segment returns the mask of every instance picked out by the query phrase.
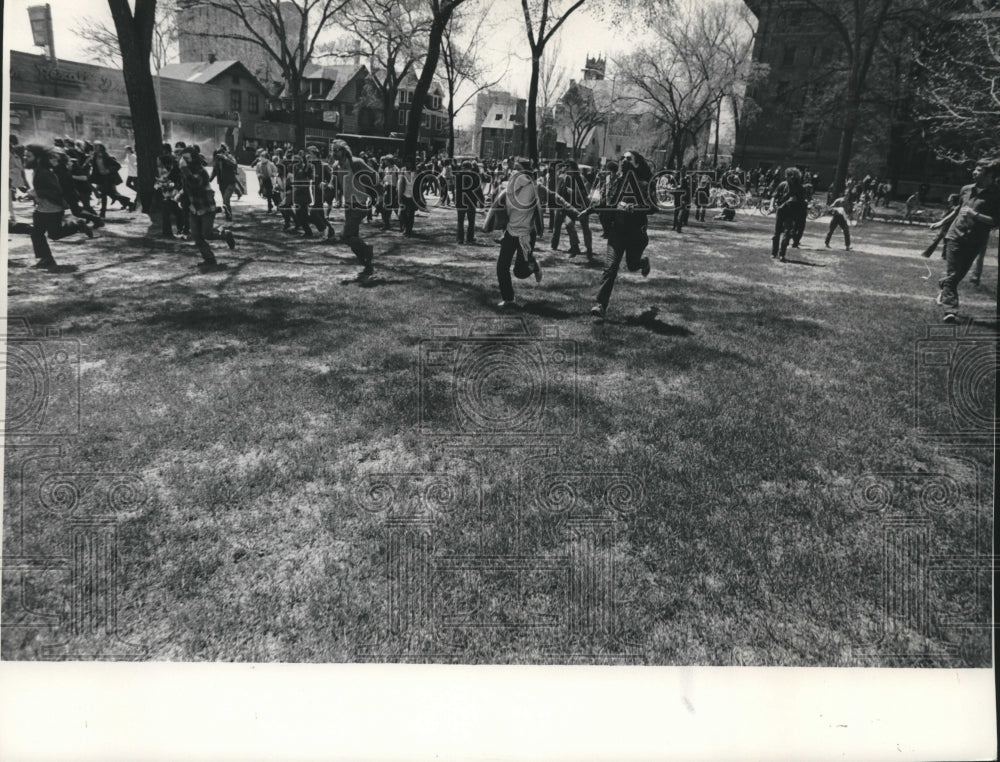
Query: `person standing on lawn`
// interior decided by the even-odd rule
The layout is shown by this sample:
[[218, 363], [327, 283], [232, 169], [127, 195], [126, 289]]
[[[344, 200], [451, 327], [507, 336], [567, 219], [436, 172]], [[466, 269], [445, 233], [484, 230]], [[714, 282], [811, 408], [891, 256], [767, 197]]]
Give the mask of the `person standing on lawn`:
[[[563, 198], [576, 210], [582, 211], [588, 209], [590, 202], [586, 183], [576, 161], [569, 160], [564, 163], [564, 172], [559, 178], [557, 195]], [[552, 249], [558, 249], [561, 228], [565, 226], [570, 244], [569, 257], [573, 258], [581, 254], [574, 218], [565, 208], [561, 207], [556, 210], [555, 220], [552, 231]], [[592, 234], [589, 223], [589, 215], [582, 215], [577, 218], [580, 224], [587, 256], [589, 261], [593, 256]]]
[[132, 146], [130, 145], [125, 147], [125, 152], [122, 163], [125, 173], [125, 183], [126, 187], [134, 192], [138, 195], [138, 180], [137, 159]]
[[839, 197], [833, 201], [831, 212], [831, 219], [825, 242], [825, 247], [830, 248], [830, 242], [834, 232], [838, 226], [843, 230], [845, 242], [845, 249], [850, 252], [851, 246], [850, 231], [847, 212], [845, 211], [846, 197]]
[[598, 319], [604, 319], [623, 257], [630, 272], [640, 271], [644, 278], [648, 276], [651, 268], [649, 258], [643, 254], [648, 243], [647, 227], [648, 215], [655, 212], [656, 208], [649, 196], [652, 171], [645, 159], [634, 149], [623, 154], [620, 172], [601, 204], [607, 211], [608, 240], [605, 266], [595, 304], [590, 313]]
[[340, 171], [343, 184], [345, 219], [341, 240], [348, 244], [363, 267], [357, 278], [363, 282], [371, 278], [374, 272], [373, 261], [373, 248], [360, 237], [360, 223], [368, 216], [369, 199], [378, 199], [378, 181], [377, 172], [362, 160], [353, 156], [347, 143], [341, 140], [334, 140], [331, 144], [331, 157]]
[[84, 221], [74, 222], [65, 222], [64, 217], [66, 205], [58, 179], [52, 170], [52, 157], [50, 151], [39, 145], [33, 144], [26, 147], [24, 167], [33, 171], [32, 183], [33, 187], [29, 193], [35, 204], [32, 220], [31, 239], [35, 256], [37, 260], [35, 268], [55, 271], [57, 264], [46, 239], [58, 240], [78, 232], [84, 232], [89, 238], [93, 238], [93, 231]]
[[414, 158], [408, 157], [403, 160], [403, 166], [399, 173], [397, 192], [399, 203], [399, 219], [400, 229], [404, 236], [409, 237], [413, 235], [413, 229], [417, 208], [417, 190], [415, 186], [416, 179]]
[[785, 170], [785, 179], [777, 186], [775, 198], [776, 210], [775, 230], [772, 239], [772, 258], [784, 262], [788, 246], [795, 233], [802, 212], [802, 208], [806, 206], [801, 178], [801, 172], [795, 167], [790, 167]]
[[944, 239], [944, 255], [946, 262], [946, 272], [939, 282], [940, 292], [936, 301], [943, 311], [943, 321], [956, 322], [959, 303], [957, 288], [988, 241], [991, 229], [1000, 225], [1000, 160], [981, 160], [975, 167], [972, 174], [974, 182], [961, 188], [959, 209], [931, 226], [932, 231], [950, 224]]
[[[455, 190], [454, 197], [458, 223], [457, 238], [458, 243], [475, 244], [475, 234], [476, 209], [485, 205], [485, 201], [480, 174], [475, 169], [471, 161], [465, 160], [454, 173]], [[466, 232], [466, 220], [469, 226]]]
[[181, 154], [179, 163], [184, 189], [190, 207], [189, 221], [192, 237], [203, 258], [203, 262], [198, 266], [204, 272], [210, 272], [221, 268], [208, 241], [218, 235], [223, 238], [231, 249], [235, 249], [235, 240], [230, 229], [215, 229], [216, 202], [209, 175], [205, 168], [200, 152], [194, 151], [192, 146]]

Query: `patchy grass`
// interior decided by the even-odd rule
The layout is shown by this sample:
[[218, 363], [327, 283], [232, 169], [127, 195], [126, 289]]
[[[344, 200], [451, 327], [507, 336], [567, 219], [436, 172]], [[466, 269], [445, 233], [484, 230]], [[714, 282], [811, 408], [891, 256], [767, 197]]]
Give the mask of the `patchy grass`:
[[[4, 548], [6, 557], [71, 558], [70, 525], [85, 512], [108, 515], [110, 499], [70, 510], [38, 497], [50, 473], [72, 474], [81, 493], [113, 474], [129, 474], [144, 495], [117, 513], [117, 620], [104, 628], [132, 647], [128, 658], [255, 661], [418, 661], [828, 665], [985, 665], [990, 663], [988, 565], [941, 563], [940, 558], [990, 553], [993, 451], [940, 445], [915, 420], [917, 406], [947, 429], [956, 389], [915, 361], [918, 344], [936, 320], [922, 247], [927, 231], [871, 224], [854, 230], [855, 252], [822, 249], [825, 223], [811, 223], [804, 245], [783, 267], [769, 258], [769, 219], [745, 216], [735, 225], [692, 225], [680, 236], [654, 218], [649, 279], [622, 273], [603, 325], [588, 318], [601, 270], [542, 247], [543, 283], [515, 282], [529, 336], [519, 343], [482, 334], [496, 328], [495, 245], [456, 246], [451, 209], [418, 218], [415, 240], [363, 227], [384, 280], [368, 288], [349, 281], [359, 268], [348, 248], [288, 238], [274, 215], [238, 207], [238, 250], [216, 249], [227, 271], [198, 275], [191, 245], [147, 240], [140, 222], [110, 225], [94, 242], [54, 243], [55, 257], [77, 270], [55, 276], [31, 270], [28, 239], [11, 240], [8, 314], [82, 342], [80, 433], [47, 439], [9, 437], [11, 444], [56, 444], [59, 457], [31, 461], [25, 448], [6, 449]], [[4, 572], [4, 659], [54, 658], [74, 618], [72, 563]], [[962, 288], [966, 335], [988, 347], [996, 338], [996, 273], [991, 262], [982, 289]], [[435, 345], [445, 325], [461, 339]]]

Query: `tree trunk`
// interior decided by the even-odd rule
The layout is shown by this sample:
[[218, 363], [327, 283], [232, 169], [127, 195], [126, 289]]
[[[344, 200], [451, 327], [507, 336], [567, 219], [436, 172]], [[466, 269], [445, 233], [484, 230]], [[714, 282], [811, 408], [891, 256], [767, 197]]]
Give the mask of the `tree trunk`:
[[415, 88], [407, 126], [403, 152], [405, 157], [415, 157], [424, 105], [427, 96], [437, 67], [444, 31], [451, 17], [455, 5], [447, 5], [434, 19], [429, 34], [427, 52], [422, 71]]
[[853, 149], [853, 142], [858, 123], [860, 108], [860, 89], [852, 82], [849, 88], [845, 104], [846, 108], [844, 125], [842, 129], [837, 162], [833, 184], [834, 197], [838, 197], [843, 194]]
[[527, 106], [528, 157], [534, 162], [539, 160], [538, 143], [537, 116], [537, 103], [540, 73], [540, 53], [532, 52], [532, 65]]
[[[302, 83], [301, 78], [297, 73], [289, 78], [289, 85], [292, 89], [293, 97], [294, 129], [294, 140], [296, 149], [304, 148], [306, 143], [305, 97], [302, 91]], [[341, 124], [341, 132], [343, 127]]]
[[395, 100], [396, 94], [396, 90], [389, 87], [387, 82], [382, 94], [382, 106], [383, 132], [387, 135], [391, 132], [396, 125], [393, 122]]
[[126, 0], [108, 0], [118, 37], [123, 67], [123, 73], [130, 110], [137, 163], [138, 196], [143, 212], [150, 214], [155, 196], [154, 185], [157, 174], [157, 160], [162, 142], [162, 133], [150, 64], [152, 44], [153, 17], [155, 13], [155, 0], [136, 0], [136, 16], [133, 16]]

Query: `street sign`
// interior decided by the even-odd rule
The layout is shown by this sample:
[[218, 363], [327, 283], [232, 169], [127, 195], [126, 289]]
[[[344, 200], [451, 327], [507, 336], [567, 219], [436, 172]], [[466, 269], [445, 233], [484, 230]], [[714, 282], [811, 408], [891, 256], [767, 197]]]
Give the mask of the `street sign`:
[[33, 42], [35, 46], [46, 48], [50, 59], [55, 59], [53, 27], [50, 4], [34, 6], [28, 7], [29, 22], [32, 30]]

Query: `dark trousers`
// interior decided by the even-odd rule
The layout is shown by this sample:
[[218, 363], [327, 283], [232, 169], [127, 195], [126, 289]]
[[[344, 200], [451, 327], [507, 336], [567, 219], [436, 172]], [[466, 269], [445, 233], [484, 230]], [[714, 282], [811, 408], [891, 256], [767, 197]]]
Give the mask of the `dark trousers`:
[[639, 228], [635, 230], [622, 232], [613, 231], [609, 238], [606, 253], [605, 265], [597, 298], [598, 303], [607, 309], [623, 257], [628, 271], [635, 272], [641, 268], [644, 251], [648, 243], [648, 236], [645, 228]]
[[400, 221], [401, 229], [406, 233], [412, 233], [417, 207], [415, 200], [404, 196], [401, 200], [400, 217]]
[[138, 193], [138, 180], [136, 176], [128, 176], [126, 180], [125, 184], [127, 188], [137, 193]]
[[949, 240], [946, 238], [944, 242], [944, 255], [946, 262], [946, 275], [938, 282], [941, 289], [940, 296], [940, 303], [946, 312], [954, 312], [959, 306], [957, 287], [968, 272], [979, 255], [980, 247], [966, 242]]
[[800, 244], [801, 239], [804, 234], [808, 216], [808, 205], [804, 203], [796, 210], [794, 217], [794, 226], [792, 242], [796, 247]]
[[347, 205], [345, 209], [345, 219], [342, 240], [348, 244], [352, 251], [367, 271], [373, 267], [373, 248], [364, 242], [360, 235], [360, 224], [366, 217], [369, 210], [365, 207]]
[[66, 201], [69, 203], [71, 214], [74, 216], [93, 223], [100, 223], [100, 218], [97, 214], [82, 207], [79, 201], [74, 199]]
[[798, 209], [794, 206], [786, 206], [776, 211], [775, 230], [772, 240], [772, 257], [784, 259], [789, 245], [795, 233], [798, 216]]
[[118, 192], [116, 186], [110, 182], [103, 182], [98, 187], [98, 191], [100, 199], [100, 216], [104, 217], [106, 213], [107, 203], [109, 197], [125, 207], [129, 206], [132, 202], [126, 197]]
[[826, 245], [830, 244], [833, 234], [838, 227], [843, 230], [845, 242], [845, 248], [850, 248], [850, 231], [848, 222], [845, 216], [834, 211], [825, 240]]
[[[575, 222], [563, 209], [556, 211], [552, 232], [551, 247], [556, 250], [559, 245], [562, 229], [565, 228], [570, 244], [570, 251], [579, 252], [579, 237], [576, 230]], [[583, 236], [585, 248], [588, 253], [592, 253], [592, 232], [590, 228], [588, 216], [582, 216], [578, 218]]]
[[398, 207], [397, 192], [395, 188], [386, 186], [384, 192], [380, 211], [384, 228], [388, 229], [390, 224], [393, 211]]
[[271, 177], [266, 176], [260, 178], [260, 193], [267, 199], [268, 211], [272, 211], [274, 204], [274, 194], [273, 181]]
[[[527, 259], [533, 256], [525, 253], [518, 238], [505, 231], [500, 246], [499, 256], [497, 262], [497, 272], [498, 284], [502, 300], [510, 302], [514, 300], [514, 293], [511, 272], [512, 263], [517, 255]], [[531, 243], [533, 247], [535, 240], [535, 234], [531, 233]]]
[[215, 264], [216, 260], [212, 249], [207, 240], [215, 237], [214, 221], [215, 213], [208, 213], [199, 215], [192, 212], [190, 215], [190, 228], [193, 239], [205, 262], [209, 264]]
[[46, 234], [51, 240], [58, 240], [81, 231], [81, 223], [64, 221], [64, 212], [42, 212], [34, 211], [32, 220], [31, 240], [36, 258], [42, 262], [55, 262], [46, 238]]
[[[457, 242], [461, 243], [465, 242], [470, 243], [474, 242], [475, 233], [476, 211], [476, 207], [469, 207], [468, 209], [457, 209]], [[468, 222], [468, 228], [466, 233], [466, 219]]]
[[673, 223], [673, 229], [677, 232], [682, 232], [683, 225], [687, 224], [689, 217], [689, 206], [682, 204], [675, 207]]

